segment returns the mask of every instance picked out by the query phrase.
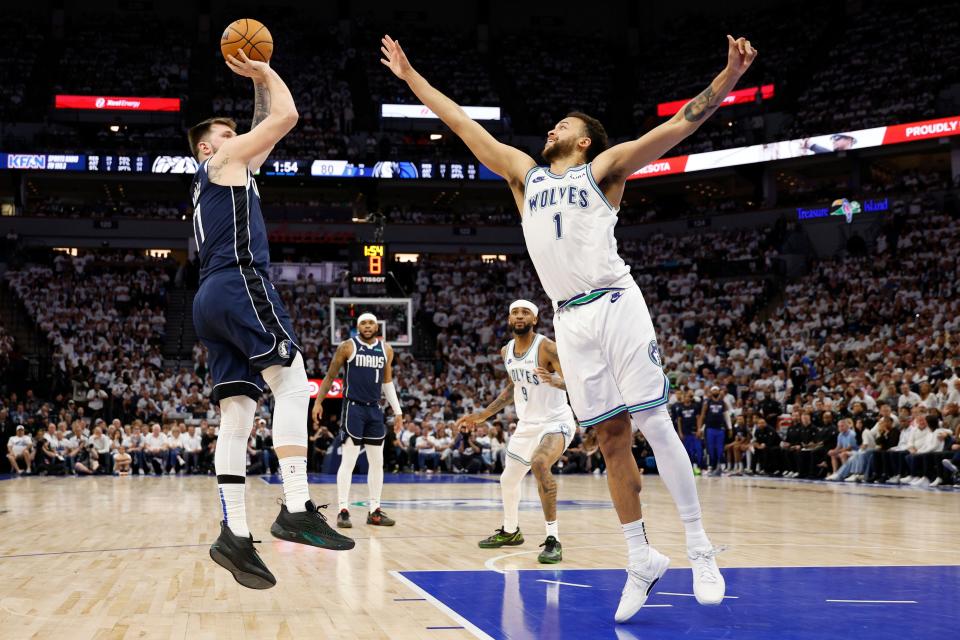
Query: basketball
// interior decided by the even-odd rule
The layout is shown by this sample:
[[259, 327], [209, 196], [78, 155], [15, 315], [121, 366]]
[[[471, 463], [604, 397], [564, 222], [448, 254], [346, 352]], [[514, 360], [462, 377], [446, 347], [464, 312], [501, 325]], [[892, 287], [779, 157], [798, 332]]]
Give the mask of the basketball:
[[228, 55], [236, 56], [239, 50], [243, 50], [247, 57], [252, 60], [266, 62], [270, 60], [273, 49], [273, 42], [272, 35], [264, 24], [256, 19], [237, 19], [228, 25], [222, 34], [220, 45], [222, 54], [226, 60]]

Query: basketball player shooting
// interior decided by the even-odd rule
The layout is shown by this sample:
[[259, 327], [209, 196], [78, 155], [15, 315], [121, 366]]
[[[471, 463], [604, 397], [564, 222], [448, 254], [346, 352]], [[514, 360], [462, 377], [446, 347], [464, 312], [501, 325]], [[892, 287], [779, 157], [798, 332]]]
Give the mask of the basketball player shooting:
[[692, 565], [694, 594], [701, 604], [721, 604], [726, 587], [715, 560], [716, 551], [703, 529], [700, 505], [689, 459], [672, 425], [667, 409], [669, 382], [664, 375], [654, 327], [642, 295], [624, 261], [619, 257], [613, 231], [627, 178], [692, 134], [719, 106], [758, 54], [747, 39], [727, 36], [727, 64], [723, 71], [674, 117], [635, 140], [607, 148], [607, 134], [599, 121], [581, 112], [570, 113], [549, 131], [542, 154], [550, 166], [542, 168], [525, 152], [501, 143], [413, 69], [399, 43], [387, 35], [382, 40], [382, 63], [409, 86], [413, 93], [462, 139], [478, 160], [507, 181], [519, 210], [526, 246], [544, 289], [554, 302], [557, 346], [572, 406], [582, 427], [595, 427], [608, 472], [608, 487], [626, 539], [629, 553], [628, 576], [614, 620], [622, 623], [637, 613], [669, 564], [669, 559], [648, 545], [639, 498], [641, 476], [631, 453], [632, 420], [652, 446], [661, 476], [678, 509], [686, 531], [687, 554]]
[[318, 426], [323, 414], [322, 403], [338, 373], [345, 369], [344, 397], [341, 424], [342, 457], [337, 475], [338, 503], [337, 527], [352, 528], [349, 512], [349, 496], [354, 468], [363, 446], [367, 453], [369, 498], [367, 524], [377, 526], [392, 526], [396, 523], [380, 507], [383, 484], [383, 449], [386, 433], [384, 414], [380, 406], [381, 393], [386, 397], [394, 415], [395, 429], [399, 430], [403, 423], [402, 411], [393, 379], [392, 367], [394, 352], [391, 346], [377, 337], [379, 322], [373, 313], [362, 313], [357, 320], [358, 335], [340, 343], [318, 392], [312, 415], [314, 421]]
[[525, 541], [519, 529], [518, 516], [522, 480], [531, 468], [536, 478], [545, 521], [546, 537], [537, 561], [546, 565], [562, 561], [562, 547], [559, 541], [557, 514], [557, 484], [550, 470], [570, 444], [576, 425], [572, 411], [567, 403], [564, 381], [555, 343], [548, 338], [534, 331], [539, 315], [537, 306], [528, 300], [516, 300], [509, 307], [509, 324], [514, 336], [501, 351], [505, 367], [509, 375], [508, 384], [495, 400], [482, 410], [460, 418], [456, 426], [473, 425], [488, 420], [513, 401], [519, 419], [516, 431], [509, 439], [503, 473], [500, 478], [504, 515], [502, 528], [478, 544], [482, 549], [521, 545]]
[[188, 142], [199, 163], [192, 185], [193, 226], [200, 257], [200, 286], [194, 301], [193, 316], [197, 334], [209, 353], [209, 365], [214, 384], [212, 399], [220, 405], [221, 421], [214, 461], [223, 515], [220, 535], [209, 550], [213, 560], [231, 572], [240, 585], [258, 590], [272, 587], [277, 581], [255, 550], [246, 519], [244, 495], [248, 436], [265, 383], [275, 398], [273, 438], [282, 476], [284, 500], [270, 533], [281, 539], [329, 549], [350, 550], [355, 542], [332, 529], [309, 496], [306, 473], [308, 385], [303, 359], [289, 316], [277, 292], [266, 276], [269, 272], [269, 246], [254, 174], [277, 143], [295, 126], [298, 116], [293, 99], [283, 80], [266, 62], [252, 61], [242, 52], [226, 61], [232, 72], [254, 80], [255, 108], [251, 131], [237, 135], [235, 121], [220, 117], [205, 120], [189, 129]]

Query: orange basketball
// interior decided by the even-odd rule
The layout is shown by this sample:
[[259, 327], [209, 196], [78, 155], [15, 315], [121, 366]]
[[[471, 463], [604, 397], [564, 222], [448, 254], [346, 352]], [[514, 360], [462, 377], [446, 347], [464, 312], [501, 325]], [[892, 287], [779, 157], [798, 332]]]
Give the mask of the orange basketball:
[[250, 60], [266, 62], [270, 60], [273, 50], [273, 41], [272, 36], [266, 26], [257, 20], [253, 19], [240, 19], [229, 24], [222, 34], [220, 47], [225, 60], [228, 55], [237, 56], [238, 51], [242, 49]]

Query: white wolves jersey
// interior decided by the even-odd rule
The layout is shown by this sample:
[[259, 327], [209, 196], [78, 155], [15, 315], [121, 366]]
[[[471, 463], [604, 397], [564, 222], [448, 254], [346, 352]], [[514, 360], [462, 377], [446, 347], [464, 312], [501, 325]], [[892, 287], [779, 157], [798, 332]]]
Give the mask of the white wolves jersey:
[[538, 356], [540, 344], [544, 337], [537, 333], [530, 348], [523, 354], [515, 354], [515, 341], [511, 340], [507, 345], [504, 360], [506, 369], [514, 384], [514, 402], [518, 418], [521, 422], [540, 423], [567, 421], [572, 425], [573, 421], [572, 411], [567, 403], [567, 398], [564, 390], [553, 387], [535, 373], [535, 369], [539, 366]]
[[546, 293], [554, 301], [566, 300], [578, 294], [606, 287], [628, 287], [634, 284], [629, 268], [618, 254], [614, 232], [618, 210], [611, 206], [593, 179], [590, 164], [570, 168], [562, 175], [553, 174], [545, 167], [534, 167], [528, 173], [525, 180], [522, 226], [527, 249]]

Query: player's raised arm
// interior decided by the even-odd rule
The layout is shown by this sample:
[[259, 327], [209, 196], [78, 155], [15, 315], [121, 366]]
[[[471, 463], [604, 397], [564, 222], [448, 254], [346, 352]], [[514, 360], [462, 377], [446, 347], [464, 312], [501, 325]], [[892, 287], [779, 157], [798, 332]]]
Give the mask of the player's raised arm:
[[382, 390], [394, 414], [394, 427], [397, 432], [402, 428], [403, 422], [402, 408], [400, 404], [396, 388], [393, 381], [392, 364], [394, 357], [394, 351], [391, 345], [384, 343], [386, 355], [386, 360]]
[[339, 345], [329, 366], [327, 374], [321, 384], [314, 402], [312, 414], [312, 418], [315, 423], [319, 424], [322, 414], [322, 402], [326, 397], [334, 380], [353, 353], [353, 346], [352, 341], [348, 340], [343, 342]]
[[388, 34], [382, 38], [381, 51], [383, 55], [381, 62], [391, 70], [397, 77], [406, 82], [415, 95], [445, 123], [462, 140], [481, 163], [508, 181], [512, 189], [522, 191], [526, 173], [537, 164], [533, 158], [520, 150], [500, 142], [478, 123], [471, 119], [458, 104], [430, 85], [410, 64], [398, 41], [393, 40]]
[[255, 90], [255, 108], [251, 131], [234, 137], [224, 143], [211, 162], [211, 166], [224, 162], [233, 162], [246, 165], [253, 171], [263, 163], [273, 148], [298, 122], [298, 114], [292, 95], [284, 82], [268, 63], [250, 60], [241, 49], [238, 53], [238, 57], [228, 56], [226, 64], [236, 74], [253, 79]]
[[753, 48], [749, 40], [743, 38], [735, 39], [728, 34], [728, 54], [727, 65], [701, 93], [690, 101], [670, 119], [637, 139], [614, 146], [598, 155], [591, 166], [594, 178], [599, 183], [607, 183], [615, 198], [610, 201], [619, 202], [622, 191], [621, 183], [630, 175], [661, 156], [696, 131], [699, 127], [719, 106], [757, 56], [757, 50]]

